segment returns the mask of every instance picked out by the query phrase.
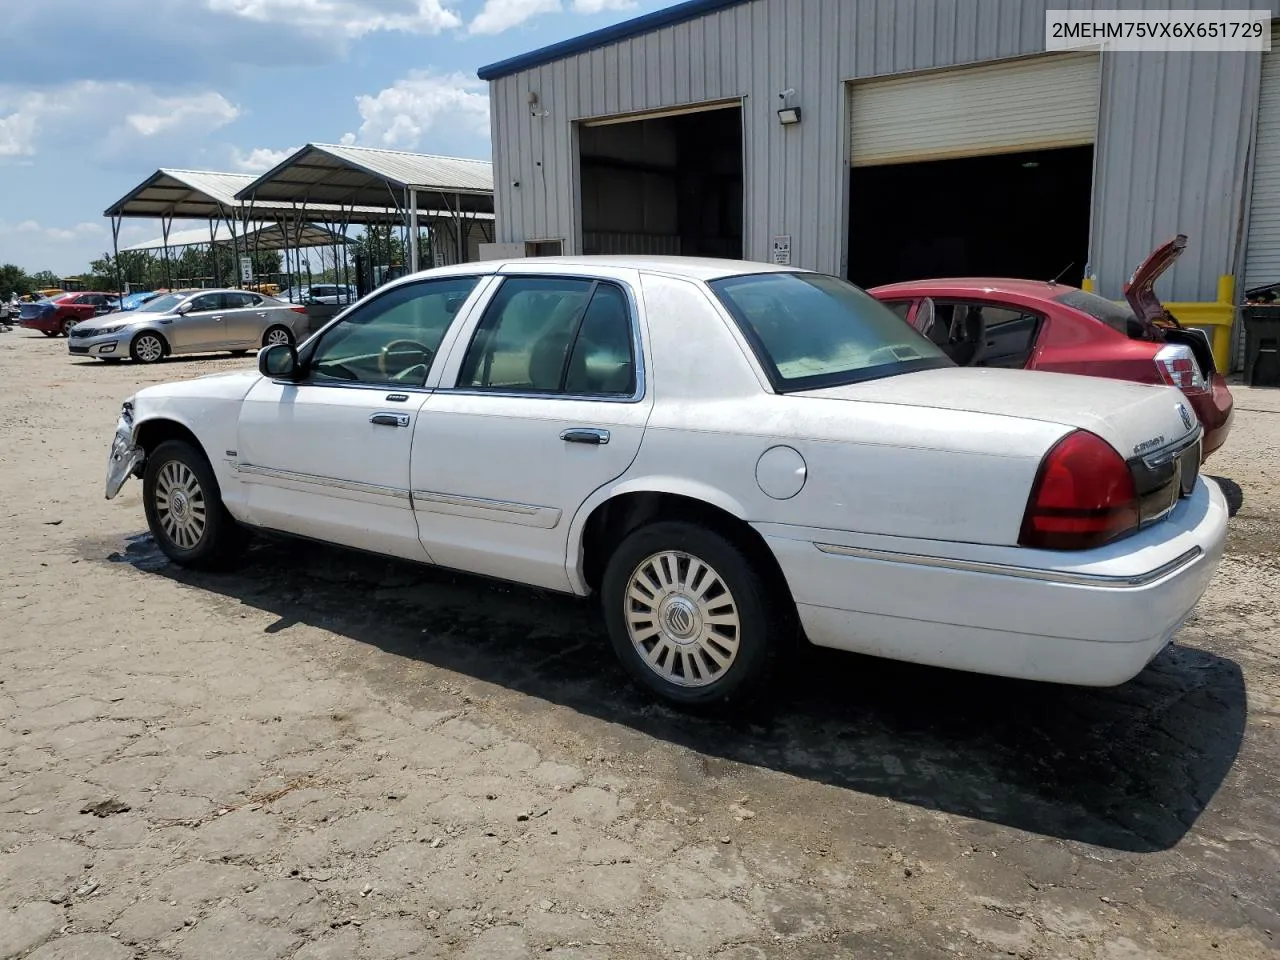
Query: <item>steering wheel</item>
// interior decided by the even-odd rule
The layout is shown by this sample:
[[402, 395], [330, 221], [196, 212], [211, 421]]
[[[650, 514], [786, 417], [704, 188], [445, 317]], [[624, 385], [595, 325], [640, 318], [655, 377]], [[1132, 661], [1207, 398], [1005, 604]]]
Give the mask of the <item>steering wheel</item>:
[[[378, 368], [383, 377], [391, 378], [398, 377], [407, 370], [417, 366], [429, 366], [435, 353], [426, 345], [410, 339], [398, 339], [388, 343], [381, 348], [378, 358]], [[405, 352], [413, 351], [422, 354], [422, 359], [416, 363], [410, 364], [393, 374], [388, 371], [388, 358], [398, 350]]]

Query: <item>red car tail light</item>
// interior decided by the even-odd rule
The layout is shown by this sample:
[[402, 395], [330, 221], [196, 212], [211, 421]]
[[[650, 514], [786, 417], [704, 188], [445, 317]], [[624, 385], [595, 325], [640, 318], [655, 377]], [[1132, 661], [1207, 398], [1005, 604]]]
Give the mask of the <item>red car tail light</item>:
[[1202, 374], [1191, 347], [1184, 344], [1166, 344], [1159, 349], [1155, 356], [1156, 367], [1162, 379], [1168, 384], [1186, 391], [1204, 390], [1206, 385]]
[[293, 312], [301, 314], [306, 314], [306, 307], [299, 305], [295, 305], [288, 308]]
[[1096, 547], [1137, 529], [1140, 519], [1140, 506], [1133, 478], [1122, 456], [1098, 435], [1077, 429], [1059, 441], [1046, 455], [1038, 471], [1024, 517], [1019, 542], [1021, 546], [1057, 550], [1076, 550]]

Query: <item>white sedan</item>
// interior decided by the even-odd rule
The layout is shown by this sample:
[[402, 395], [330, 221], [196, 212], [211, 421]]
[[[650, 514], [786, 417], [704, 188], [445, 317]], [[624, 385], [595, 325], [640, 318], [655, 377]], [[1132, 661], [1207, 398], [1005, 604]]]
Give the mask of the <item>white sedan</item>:
[[302, 345], [278, 344], [259, 353], [259, 369], [144, 388], [125, 403], [110, 455], [106, 495], [113, 498], [131, 473], [142, 478], [147, 521], [160, 548], [179, 565], [227, 563], [258, 528], [585, 596], [599, 594], [613, 646], [630, 675], [659, 696], [688, 705], [740, 699], [761, 688], [792, 640], [961, 670], [1071, 684], [1114, 685], [1133, 677], [1169, 642], [1206, 588], [1223, 551], [1228, 509], [1216, 484], [1198, 475], [1200, 428], [1177, 389], [1047, 373], [956, 367], [935, 346], [858, 288], [824, 275], [749, 263], [678, 258], [566, 258], [458, 265], [406, 277], [352, 306]]

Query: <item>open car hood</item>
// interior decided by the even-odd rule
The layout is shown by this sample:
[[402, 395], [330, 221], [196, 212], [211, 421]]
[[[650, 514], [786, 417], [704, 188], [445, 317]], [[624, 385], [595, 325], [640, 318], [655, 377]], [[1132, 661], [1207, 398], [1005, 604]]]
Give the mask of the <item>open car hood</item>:
[[1167, 271], [1183, 252], [1187, 242], [1187, 236], [1179, 234], [1171, 240], [1156, 248], [1136, 269], [1124, 286], [1123, 293], [1138, 320], [1148, 335], [1155, 334], [1160, 326], [1178, 326], [1177, 321], [1170, 315], [1154, 292], [1154, 285], [1157, 279]]

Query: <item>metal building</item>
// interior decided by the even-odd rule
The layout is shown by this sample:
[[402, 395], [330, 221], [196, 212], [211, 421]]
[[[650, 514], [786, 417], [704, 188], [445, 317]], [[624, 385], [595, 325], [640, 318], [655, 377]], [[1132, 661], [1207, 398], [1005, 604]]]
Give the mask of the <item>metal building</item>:
[[[1128, 274], [1155, 246], [1181, 231], [1191, 239], [1186, 253], [1160, 286], [1185, 322], [1216, 329], [1215, 351], [1224, 363], [1234, 306], [1244, 285], [1280, 275], [1280, 53], [1045, 52], [1045, 10], [1082, 4], [1044, 0], [694, 0], [484, 68], [478, 74], [490, 83], [497, 239], [512, 253], [680, 253], [776, 260], [843, 276], [865, 285], [931, 275], [984, 274], [1053, 277], [1117, 298]], [[1172, 1], [1160, 6], [1218, 9], [1216, 0]]]

